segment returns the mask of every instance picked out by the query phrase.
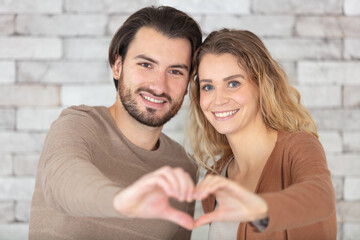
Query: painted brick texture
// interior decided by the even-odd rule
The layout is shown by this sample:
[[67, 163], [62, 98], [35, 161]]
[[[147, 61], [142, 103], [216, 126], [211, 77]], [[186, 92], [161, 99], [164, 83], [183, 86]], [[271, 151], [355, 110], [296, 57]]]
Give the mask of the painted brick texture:
[[[112, 81], [112, 73], [107, 61], [107, 51], [112, 36], [129, 15], [141, 7], [153, 5], [169, 5], [187, 12], [198, 21], [203, 30], [204, 37], [214, 30], [224, 27], [250, 30], [261, 37], [271, 54], [284, 68], [291, 82], [302, 94], [302, 102], [309, 110], [318, 127], [320, 139], [326, 152], [336, 194], [338, 219], [338, 240], [359, 239], [360, 229], [360, 24], [360, 1], [356, 0], [222, 0], [135, 0], [131, 1], [101, 0], [84, 1], [80, 0], [8, 0], [0, 2], [0, 187], [0, 239], [27, 239], [29, 211], [37, 165], [47, 131], [62, 109], [68, 106], [82, 104], [111, 106], [117, 96]], [[182, 144], [189, 101], [188, 96], [179, 114], [164, 127], [164, 132]], [[192, 240], [207, 239], [207, 226], [193, 231]], [[201, 214], [201, 205], [196, 205], [196, 215]]]

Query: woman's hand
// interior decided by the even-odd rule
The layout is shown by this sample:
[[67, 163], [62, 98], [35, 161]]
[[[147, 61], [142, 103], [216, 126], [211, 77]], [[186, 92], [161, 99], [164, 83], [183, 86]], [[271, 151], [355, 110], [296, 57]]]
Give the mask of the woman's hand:
[[206, 224], [215, 221], [238, 221], [243, 222], [256, 220], [266, 218], [268, 213], [268, 208], [266, 202], [259, 196], [247, 190], [236, 183], [223, 177], [216, 175], [207, 175], [203, 181], [196, 187], [195, 194], [195, 198], [198, 200], [203, 200], [211, 194], [216, 195], [217, 207], [214, 211], [199, 217], [195, 222], [194, 228]]
[[145, 175], [134, 183], [117, 194], [113, 201], [114, 208], [121, 214], [129, 217], [148, 218], [155, 218], [168, 220], [174, 222], [183, 227], [192, 230], [194, 222], [192, 217], [186, 213], [178, 210], [169, 205], [169, 197], [174, 198], [180, 201], [186, 201], [191, 202], [194, 188], [194, 184], [189, 174], [180, 168], [163, 167], [158, 170]]

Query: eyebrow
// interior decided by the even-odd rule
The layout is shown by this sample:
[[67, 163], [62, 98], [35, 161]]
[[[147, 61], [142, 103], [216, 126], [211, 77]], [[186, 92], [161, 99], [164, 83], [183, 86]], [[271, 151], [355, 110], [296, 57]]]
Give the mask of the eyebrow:
[[[236, 75], [232, 75], [224, 78], [223, 81], [227, 81], [238, 78], [243, 78], [245, 81], [245, 77], [243, 75], [239, 74], [234, 74]], [[202, 79], [198, 82], [212, 82], [212, 80], [210, 79]]]
[[[155, 64], [159, 64], [159, 62], [151, 58], [146, 56], [147, 55], [140, 54], [135, 57], [135, 59], [142, 59], [146, 60]], [[183, 64], [173, 64], [175, 65], [171, 65], [170, 68], [177, 68], [184, 69], [188, 71], [189, 71], [189, 67], [187, 65]]]

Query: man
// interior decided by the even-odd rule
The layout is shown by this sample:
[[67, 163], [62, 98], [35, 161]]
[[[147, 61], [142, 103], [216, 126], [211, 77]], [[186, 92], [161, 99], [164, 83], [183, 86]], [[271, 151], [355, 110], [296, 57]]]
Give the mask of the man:
[[196, 168], [180, 145], [161, 133], [162, 126], [175, 115], [181, 106], [186, 93], [191, 67], [191, 57], [201, 42], [201, 34], [198, 24], [186, 14], [171, 7], [149, 7], [140, 10], [130, 16], [114, 36], [109, 48], [109, 60], [113, 70], [114, 81], [118, 92], [115, 104], [109, 108], [83, 106], [71, 107], [63, 111], [59, 118], [53, 123], [46, 139], [39, 163], [35, 189], [31, 209], [29, 239], [190, 239], [190, 230], [193, 226], [193, 203], [189, 203], [195, 177]]

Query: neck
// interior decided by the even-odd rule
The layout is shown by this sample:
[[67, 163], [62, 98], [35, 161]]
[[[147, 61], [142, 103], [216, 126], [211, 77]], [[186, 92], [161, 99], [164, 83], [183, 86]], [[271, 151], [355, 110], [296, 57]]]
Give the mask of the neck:
[[114, 121], [119, 129], [126, 138], [132, 143], [138, 147], [147, 150], [154, 150], [157, 148], [157, 144], [159, 137], [161, 133], [162, 127], [150, 127], [143, 124], [137, 121], [132, 117], [128, 113], [124, 108], [121, 103], [118, 97], [114, 105], [113, 105], [108, 109]]
[[267, 160], [276, 144], [277, 138], [277, 131], [268, 128], [262, 120], [263, 119], [259, 119], [252, 124], [252, 125], [245, 128], [236, 133], [227, 136], [229, 143], [234, 155], [235, 161], [232, 162], [232, 167], [235, 172], [242, 175], [256, 171], [261, 168], [266, 164]]

